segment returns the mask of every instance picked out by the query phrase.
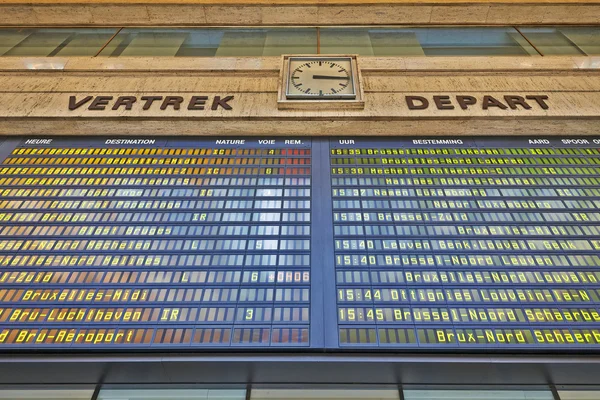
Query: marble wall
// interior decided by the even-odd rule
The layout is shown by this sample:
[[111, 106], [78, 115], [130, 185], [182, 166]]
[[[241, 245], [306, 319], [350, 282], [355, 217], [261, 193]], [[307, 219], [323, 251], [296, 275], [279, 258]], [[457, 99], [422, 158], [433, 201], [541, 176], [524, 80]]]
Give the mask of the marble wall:
[[453, 25], [468, 24], [491, 25], [564, 24], [600, 24], [600, 2], [545, 1], [535, 0], [524, 2], [505, 1], [493, 2], [484, 0], [459, 2], [447, 1], [420, 2], [414, 1], [359, 2], [355, 1], [312, 1], [308, 0], [286, 1], [241, 1], [237, 2], [217, 1], [181, 1], [174, 2], [138, 1], [59, 1], [1, 0], [0, 5], [0, 26], [123, 26], [127, 25], [166, 26], [219, 26], [293, 25], [314, 26], [345, 25], [385, 25], [430, 24]]
[[[521, 134], [595, 134], [600, 126], [600, 60], [588, 57], [486, 58], [363, 57], [359, 59], [364, 87], [365, 109], [340, 109], [280, 110], [276, 104], [281, 59], [277, 57], [199, 59], [144, 58], [95, 59], [91, 58], [45, 59], [0, 58], [0, 134], [74, 134], [214, 135], [231, 134], [262, 135], [387, 135], [410, 134], [434, 135], [443, 134], [463, 135], [476, 134], [504, 135]], [[512, 110], [505, 96], [538, 96], [548, 96], [546, 108], [534, 99], [527, 100], [529, 110], [519, 104]], [[113, 96], [107, 106], [91, 107], [93, 99], [78, 107], [69, 107], [89, 96]], [[427, 109], [409, 109], [405, 96], [419, 96], [430, 101]], [[203, 110], [188, 110], [187, 105], [193, 95], [209, 97]], [[128, 111], [125, 106], [111, 109], [118, 96], [135, 96], [138, 100]], [[166, 96], [180, 96], [185, 99], [178, 111], [174, 106], [160, 107]], [[234, 96], [228, 103], [231, 109], [221, 106], [211, 110], [215, 96]], [[143, 109], [142, 96], [163, 96], [147, 110]], [[485, 96], [491, 96], [506, 107], [491, 105], [484, 110]], [[464, 108], [457, 96], [474, 98], [477, 103]], [[436, 96], [448, 96], [438, 99], [444, 106], [436, 105]]]

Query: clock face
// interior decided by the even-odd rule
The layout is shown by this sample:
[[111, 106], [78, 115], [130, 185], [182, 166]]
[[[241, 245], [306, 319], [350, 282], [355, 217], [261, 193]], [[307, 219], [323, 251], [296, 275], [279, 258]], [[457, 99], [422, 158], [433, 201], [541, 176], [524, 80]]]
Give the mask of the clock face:
[[355, 99], [355, 95], [354, 78], [351, 59], [344, 57], [290, 57], [289, 72], [286, 97], [293, 99]]

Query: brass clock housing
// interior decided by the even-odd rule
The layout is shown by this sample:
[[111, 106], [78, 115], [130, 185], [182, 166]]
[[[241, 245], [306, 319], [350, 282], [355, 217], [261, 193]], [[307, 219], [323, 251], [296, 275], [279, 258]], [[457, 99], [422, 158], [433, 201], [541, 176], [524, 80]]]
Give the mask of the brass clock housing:
[[278, 108], [283, 109], [348, 109], [364, 108], [362, 81], [356, 55], [283, 55], [282, 60], [282, 65], [279, 85]]

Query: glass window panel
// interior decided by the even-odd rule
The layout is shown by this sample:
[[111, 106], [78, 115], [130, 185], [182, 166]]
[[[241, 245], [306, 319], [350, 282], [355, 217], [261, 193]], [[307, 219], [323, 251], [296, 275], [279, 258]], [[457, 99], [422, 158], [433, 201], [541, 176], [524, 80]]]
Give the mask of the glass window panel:
[[390, 30], [376, 30], [374, 29], [369, 31], [369, 35], [373, 49], [373, 55], [380, 56], [425, 56], [425, 54], [414, 31]]
[[192, 400], [244, 400], [246, 395], [246, 391], [242, 389], [189, 389], [167, 388], [131, 389], [113, 389], [107, 388], [100, 390], [98, 400]]
[[596, 27], [564, 27], [560, 29], [562, 33], [586, 54], [590, 56], [600, 55], [600, 28]]
[[30, 35], [32, 31], [28, 29], [2, 29], [0, 32], [0, 56], [4, 55], [14, 47], [24, 40]]
[[179, 49], [183, 44], [187, 36], [185, 32], [173, 31], [162, 31], [140, 32], [136, 35], [132, 37], [128, 44], [119, 55], [124, 56], [142, 56], [146, 55], [165, 56], [175, 56]]
[[321, 43], [321, 54], [358, 54], [362, 56], [369, 56], [380, 55], [374, 53], [370, 38], [368, 29], [323, 28], [320, 33]]
[[262, 56], [279, 56], [283, 54], [317, 54], [317, 34], [316, 29], [269, 29], [266, 33], [266, 38]]
[[596, 400], [600, 399], [600, 391], [592, 391], [588, 390], [576, 391], [563, 391], [559, 390], [558, 393], [561, 400]]
[[545, 27], [543, 28], [522, 28], [521, 31], [540, 51], [543, 55], [580, 55], [584, 54], [591, 55], [600, 55], [600, 28], [596, 27]]
[[53, 389], [42, 388], [38, 389], [6, 389], [0, 390], [0, 399], [22, 400], [87, 400], [91, 399], [94, 391], [94, 388], [82, 389], [75, 388]]
[[98, 52], [110, 39], [116, 32], [116, 29], [81, 29], [71, 35], [68, 42], [63, 43], [63, 47], [59, 49], [54, 55], [64, 57], [71, 56], [95, 56]]
[[71, 32], [62, 30], [53, 30], [51, 31], [34, 31], [18, 44], [4, 54], [6, 56], [48, 56], [57, 49], [57, 47], [68, 41]]
[[214, 56], [217, 48], [222, 36], [222, 30], [208, 30], [202, 29], [198, 30], [162, 29], [123, 29], [101, 53], [100, 56], [124, 56], [128, 55], [143, 56], [165, 55], [207, 57]]
[[512, 56], [519, 55], [524, 56], [538, 54], [529, 45], [521, 41], [522, 37], [517, 31], [512, 28], [463, 28], [425, 28], [416, 30], [418, 38], [427, 56]]
[[297, 29], [287, 28], [245, 29], [149, 29], [123, 29], [102, 52], [100, 56], [165, 56], [190, 57], [237, 56], [276, 56], [289, 53], [316, 53], [316, 29], [312, 28]]
[[326, 54], [336, 54], [355, 53], [365, 56], [515, 56], [539, 55], [515, 29], [507, 27], [498, 28], [494, 27], [477, 28], [473, 27], [462, 27], [458, 28], [406, 28], [402, 29], [382, 28], [321, 28], [321, 53]]
[[[179, 56], [202, 57], [225, 56], [278, 56], [285, 53], [300, 54], [316, 53], [317, 36], [315, 28], [287, 28], [210, 28], [202, 29], [138, 28], [126, 28], [111, 40], [116, 28], [48, 28], [0, 29], [0, 56], [93, 56], [106, 44], [100, 56]], [[430, 27], [396, 28], [377, 27], [353, 28], [337, 27], [321, 29], [321, 50], [322, 54], [357, 53], [364, 56], [516, 56], [539, 55], [526, 39], [530, 41], [545, 55], [600, 55], [600, 27], [566, 27], [538, 27], [520, 29], [527, 39], [512, 27]]]
[[539, 390], [534, 391], [512, 390], [405, 390], [404, 393], [405, 400], [553, 400], [553, 396], [550, 390], [545, 391]]
[[228, 30], [223, 32], [223, 35], [216, 51], [216, 56], [261, 56], [265, 45], [266, 36], [266, 32], [263, 30]]
[[303, 399], [317, 400], [399, 400], [399, 393], [397, 389], [339, 389], [257, 389], [251, 390], [251, 400], [305, 400]]
[[48, 56], [94, 56], [110, 39], [116, 31], [116, 28], [87, 29], [49, 29], [0, 29], [0, 55], [9, 56], [39, 56], [43, 57]]

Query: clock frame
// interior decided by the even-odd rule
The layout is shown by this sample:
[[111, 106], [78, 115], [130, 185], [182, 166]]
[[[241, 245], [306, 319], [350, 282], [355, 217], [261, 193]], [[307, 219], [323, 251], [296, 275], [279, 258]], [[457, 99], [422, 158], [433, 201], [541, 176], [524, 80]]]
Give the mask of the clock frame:
[[[278, 99], [278, 109], [364, 109], [364, 97], [362, 87], [362, 81], [356, 55], [283, 55], [279, 82]], [[313, 88], [307, 92], [302, 93], [298, 85], [294, 85], [294, 81], [303, 83], [310, 82], [309, 86], [321, 84], [321, 86]], [[318, 79], [314, 80], [315, 76], [306, 75], [311, 67], [322, 71]], [[332, 84], [330, 91], [327, 84], [321, 83], [321, 80]], [[294, 68], [293, 65], [304, 67], [300, 72], [298, 67]], [[347, 80], [347, 86], [342, 84]], [[328, 70], [334, 71], [330, 74]]]

